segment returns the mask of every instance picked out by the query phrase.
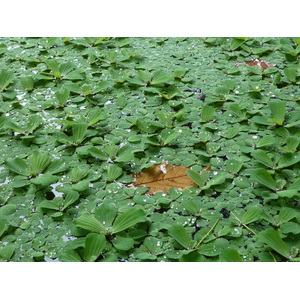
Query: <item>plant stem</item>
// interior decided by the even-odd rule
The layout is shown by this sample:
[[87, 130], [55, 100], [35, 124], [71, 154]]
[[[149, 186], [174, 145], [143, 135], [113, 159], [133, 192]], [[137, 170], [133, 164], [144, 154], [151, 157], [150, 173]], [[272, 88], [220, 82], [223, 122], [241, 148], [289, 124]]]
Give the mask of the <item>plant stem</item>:
[[247, 229], [252, 233], [255, 235], [257, 234], [245, 224], [232, 212], [231, 212], [234, 217]]
[[214, 224], [210, 229], [205, 235], [194, 248], [197, 249], [204, 240], [212, 231], [215, 227], [216, 226], [220, 219], [218, 218]]

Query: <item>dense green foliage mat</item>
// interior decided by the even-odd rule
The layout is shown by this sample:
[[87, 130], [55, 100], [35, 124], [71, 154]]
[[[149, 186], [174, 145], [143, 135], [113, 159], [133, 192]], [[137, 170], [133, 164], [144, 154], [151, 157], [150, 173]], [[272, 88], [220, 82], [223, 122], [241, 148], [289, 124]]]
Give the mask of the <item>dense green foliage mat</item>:
[[[0, 45], [0, 234], [0, 261], [245, 261], [300, 261], [299, 191], [300, 93], [299, 38], [0, 38]], [[130, 186], [133, 180], [132, 175], [162, 161], [191, 168], [188, 174], [198, 186], [183, 190], [171, 188], [168, 193], [147, 194], [147, 188]], [[271, 66], [265, 69], [240, 63], [257, 58], [266, 61]]]

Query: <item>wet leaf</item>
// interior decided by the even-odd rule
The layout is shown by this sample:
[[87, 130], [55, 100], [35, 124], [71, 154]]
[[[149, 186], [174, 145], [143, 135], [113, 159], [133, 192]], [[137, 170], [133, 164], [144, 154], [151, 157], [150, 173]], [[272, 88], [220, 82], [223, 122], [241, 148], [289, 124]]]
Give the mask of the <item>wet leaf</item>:
[[197, 185], [194, 182], [185, 172], [190, 169], [183, 166], [173, 165], [175, 166], [168, 165], [166, 161], [162, 162], [164, 163], [154, 165], [151, 167], [146, 169], [141, 173], [134, 175], [136, 180], [132, 183], [136, 187], [147, 187], [150, 189], [146, 192], [149, 194], [153, 194], [157, 192], [163, 192], [167, 194], [170, 187], [185, 189], [183, 188], [195, 186]]
[[60, 254], [59, 259], [62, 262], [82, 262], [82, 260], [80, 256], [79, 255], [76, 250], [69, 248], [67, 248]]
[[95, 216], [102, 222], [103, 226], [107, 228], [110, 227], [115, 218], [117, 214], [117, 209], [112, 204], [106, 203], [104, 203], [99, 206], [95, 208]]
[[140, 222], [144, 219], [145, 215], [144, 211], [140, 209], [135, 208], [131, 208], [119, 216], [117, 218], [113, 224], [112, 228], [111, 229], [111, 233], [114, 234], [122, 231], [130, 227], [135, 225], [136, 223]]

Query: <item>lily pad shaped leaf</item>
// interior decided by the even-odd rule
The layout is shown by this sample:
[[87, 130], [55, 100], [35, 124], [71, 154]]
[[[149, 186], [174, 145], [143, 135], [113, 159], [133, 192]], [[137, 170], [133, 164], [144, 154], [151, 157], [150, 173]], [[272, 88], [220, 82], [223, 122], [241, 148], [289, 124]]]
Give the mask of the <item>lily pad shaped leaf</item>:
[[136, 187], [147, 187], [149, 188], [147, 192], [149, 195], [159, 192], [163, 192], [167, 194], [169, 189], [171, 187], [184, 189], [188, 187], [197, 186], [195, 182], [185, 173], [189, 168], [183, 166], [177, 165], [172, 166], [167, 164], [167, 161], [165, 161], [160, 164], [157, 164], [143, 170], [143, 172], [134, 175], [136, 180], [132, 183]]

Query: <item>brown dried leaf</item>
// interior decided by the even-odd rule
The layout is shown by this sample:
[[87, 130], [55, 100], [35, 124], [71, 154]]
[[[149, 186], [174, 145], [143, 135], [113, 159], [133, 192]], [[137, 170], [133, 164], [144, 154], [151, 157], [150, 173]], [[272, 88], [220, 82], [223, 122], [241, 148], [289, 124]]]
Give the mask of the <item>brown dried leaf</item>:
[[136, 180], [132, 183], [136, 187], [149, 187], [147, 193], [152, 195], [157, 192], [163, 192], [167, 194], [170, 187], [185, 189], [186, 187], [198, 186], [186, 175], [186, 171], [190, 169], [184, 166], [176, 165], [171, 166], [167, 164], [167, 160], [159, 164], [154, 165], [149, 168], [143, 170], [143, 172], [134, 175]]
[[249, 66], [258, 66], [262, 68], [264, 70], [265, 70], [270, 67], [274, 67], [277, 65], [275, 64], [270, 64], [264, 60], [261, 60], [256, 58], [251, 61], [246, 61], [238, 63], [235, 64], [236, 68], [237, 67], [241, 65], [245, 65], [245, 64]]

